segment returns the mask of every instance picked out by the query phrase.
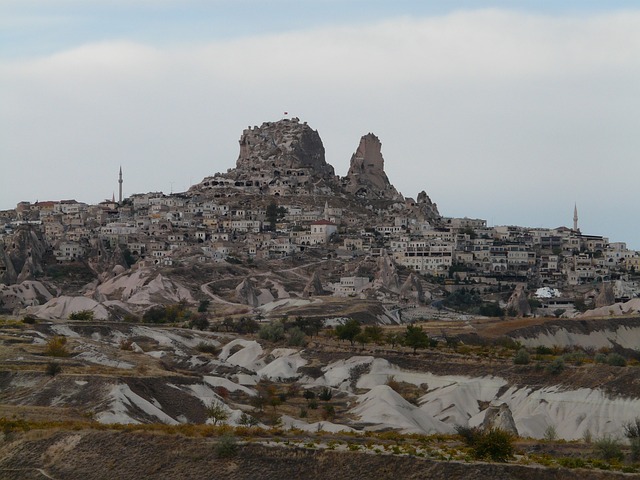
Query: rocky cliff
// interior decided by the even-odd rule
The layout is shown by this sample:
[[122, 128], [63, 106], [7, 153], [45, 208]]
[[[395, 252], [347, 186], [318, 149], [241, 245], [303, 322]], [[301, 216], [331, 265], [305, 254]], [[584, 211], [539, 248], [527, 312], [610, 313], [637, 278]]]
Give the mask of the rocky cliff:
[[351, 158], [349, 171], [343, 180], [343, 184], [347, 192], [363, 198], [372, 199], [381, 199], [403, 201], [403, 197], [391, 184], [384, 170], [384, 160], [381, 151], [381, 143], [376, 135], [369, 133], [361, 138], [358, 148]]
[[231, 169], [227, 173], [205, 178], [201, 183], [192, 187], [191, 191], [226, 188], [242, 188], [248, 193], [264, 193], [276, 195], [288, 195], [322, 193], [323, 188], [334, 190], [339, 186], [332, 166], [326, 162], [324, 146], [318, 132], [296, 118], [270, 122], [266, 122], [259, 126], [250, 127], [244, 130], [239, 141], [240, 150], [235, 169]]

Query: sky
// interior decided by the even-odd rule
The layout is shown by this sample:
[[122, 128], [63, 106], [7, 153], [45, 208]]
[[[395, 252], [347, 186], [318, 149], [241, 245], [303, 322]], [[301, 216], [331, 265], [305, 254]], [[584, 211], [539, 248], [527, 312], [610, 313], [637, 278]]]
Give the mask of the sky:
[[486, 219], [490, 225], [545, 227], [571, 226], [575, 203], [582, 233], [606, 236], [640, 250], [639, 194], [640, 162], [640, 7], [636, 1], [556, 1], [207, 0], [0, 0], [0, 210], [14, 208], [19, 201], [70, 199], [94, 204], [117, 193], [117, 171], [122, 165], [125, 195], [151, 191], [180, 192], [209, 175], [235, 167], [242, 129], [278, 119], [287, 111], [320, 132], [327, 160], [343, 176], [361, 136], [373, 131], [380, 139], [388, 178], [401, 193], [414, 198], [424, 189], [443, 215]]

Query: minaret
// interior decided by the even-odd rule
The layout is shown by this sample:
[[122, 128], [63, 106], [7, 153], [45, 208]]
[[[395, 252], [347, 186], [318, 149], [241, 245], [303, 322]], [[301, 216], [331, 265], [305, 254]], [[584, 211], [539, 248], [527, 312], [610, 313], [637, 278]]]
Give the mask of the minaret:
[[328, 221], [329, 221], [329, 212], [328, 201], [325, 201], [324, 212], [324, 219]]
[[118, 184], [119, 182], [119, 204], [122, 204], [122, 186], [123, 182], [122, 173], [122, 169], [120, 165]]
[[578, 227], [578, 219], [577, 204], [574, 204], [574, 208], [573, 225], [573, 230], [577, 232], [579, 230]]

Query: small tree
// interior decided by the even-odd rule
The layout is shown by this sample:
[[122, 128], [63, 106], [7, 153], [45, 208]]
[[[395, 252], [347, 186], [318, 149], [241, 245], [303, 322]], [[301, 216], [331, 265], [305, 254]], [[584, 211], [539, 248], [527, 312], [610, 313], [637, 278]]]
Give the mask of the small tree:
[[223, 422], [228, 419], [229, 415], [227, 411], [221, 403], [215, 401], [206, 407], [206, 412], [207, 418], [211, 419], [214, 425], [216, 425], [220, 422]]
[[336, 334], [339, 339], [344, 340], [348, 340], [353, 347], [355, 340], [357, 335], [361, 332], [361, 328], [360, 324], [357, 320], [353, 319], [349, 319], [344, 325], [338, 325], [336, 328]]
[[419, 327], [408, 325], [405, 334], [405, 344], [413, 349], [414, 355], [418, 348], [425, 348], [429, 347], [429, 338], [427, 334]]
[[199, 313], [203, 313], [207, 312], [210, 302], [210, 300], [206, 299], [204, 299], [199, 302], [198, 311]]

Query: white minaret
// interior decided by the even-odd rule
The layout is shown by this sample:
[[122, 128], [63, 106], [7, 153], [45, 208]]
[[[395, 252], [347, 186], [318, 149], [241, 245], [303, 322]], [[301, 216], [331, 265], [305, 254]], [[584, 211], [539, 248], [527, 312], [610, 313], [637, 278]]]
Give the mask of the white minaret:
[[122, 173], [122, 169], [120, 165], [118, 184], [119, 182], [119, 204], [122, 204], [122, 186], [123, 182]]
[[574, 208], [573, 225], [573, 229], [574, 231], [578, 231], [578, 219], [577, 204], [574, 204]]

